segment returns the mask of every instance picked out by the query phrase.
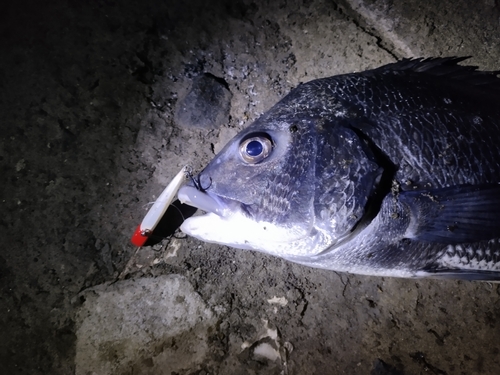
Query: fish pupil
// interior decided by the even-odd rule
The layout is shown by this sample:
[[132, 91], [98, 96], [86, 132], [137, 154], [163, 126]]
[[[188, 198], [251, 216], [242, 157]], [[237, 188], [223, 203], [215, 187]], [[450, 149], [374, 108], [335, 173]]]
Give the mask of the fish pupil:
[[256, 140], [252, 140], [254, 141], [249, 142], [246, 147], [246, 151], [249, 156], [255, 157], [260, 155], [263, 151], [263, 147], [262, 143]]

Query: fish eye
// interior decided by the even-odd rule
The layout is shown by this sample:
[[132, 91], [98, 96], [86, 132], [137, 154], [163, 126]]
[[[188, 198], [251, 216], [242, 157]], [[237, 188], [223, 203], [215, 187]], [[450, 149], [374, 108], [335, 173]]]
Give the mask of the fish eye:
[[244, 161], [250, 164], [256, 164], [268, 157], [272, 150], [273, 146], [271, 140], [267, 137], [262, 135], [258, 135], [247, 139], [242, 142], [239, 147], [239, 151], [241, 156]]

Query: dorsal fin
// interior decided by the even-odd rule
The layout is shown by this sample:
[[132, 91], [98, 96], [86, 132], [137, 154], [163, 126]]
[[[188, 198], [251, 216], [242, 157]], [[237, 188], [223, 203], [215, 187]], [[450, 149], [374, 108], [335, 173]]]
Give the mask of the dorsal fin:
[[373, 70], [373, 72], [379, 72], [383, 71], [387, 72], [402, 71], [406, 71], [425, 74], [456, 82], [466, 85], [474, 86], [484, 92], [489, 92], [493, 94], [500, 95], [500, 77], [499, 79], [500, 70], [496, 71], [479, 71], [477, 66], [461, 65], [457, 64], [471, 57], [470, 56], [465, 57], [451, 57], [429, 58], [424, 58], [404, 59], [398, 62], [382, 66]]

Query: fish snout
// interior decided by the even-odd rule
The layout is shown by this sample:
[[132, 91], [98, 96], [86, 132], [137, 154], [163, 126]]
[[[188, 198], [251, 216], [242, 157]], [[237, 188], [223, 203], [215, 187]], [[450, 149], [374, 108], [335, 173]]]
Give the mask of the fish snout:
[[190, 182], [179, 189], [178, 194], [178, 198], [181, 202], [202, 210], [208, 213], [213, 213], [223, 217], [225, 207], [221, 200], [217, 198], [217, 196], [207, 193], [207, 189], [209, 189], [211, 182], [205, 186], [204, 180], [200, 179], [199, 176], [192, 177]]

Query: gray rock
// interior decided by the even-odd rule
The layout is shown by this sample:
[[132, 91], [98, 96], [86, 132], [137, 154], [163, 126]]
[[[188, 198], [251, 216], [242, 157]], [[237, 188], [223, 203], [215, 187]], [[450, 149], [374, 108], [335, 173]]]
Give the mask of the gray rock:
[[142, 374], [172, 373], [184, 368], [192, 368], [203, 361], [208, 349], [207, 336], [207, 328], [214, 324], [214, 315], [186, 279], [178, 275], [167, 275], [154, 278], [129, 279], [112, 284], [103, 284], [87, 290], [83, 295], [86, 300], [79, 312], [77, 321], [76, 364], [76, 374], [110, 374], [125, 373], [127, 369], [138, 368]]
[[195, 78], [189, 91], [177, 104], [174, 120], [179, 126], [187, 128], [196, 128], [215, 129], [228, 121], [231, 99], [232, 96], [224, 80], [207, 73]]

